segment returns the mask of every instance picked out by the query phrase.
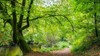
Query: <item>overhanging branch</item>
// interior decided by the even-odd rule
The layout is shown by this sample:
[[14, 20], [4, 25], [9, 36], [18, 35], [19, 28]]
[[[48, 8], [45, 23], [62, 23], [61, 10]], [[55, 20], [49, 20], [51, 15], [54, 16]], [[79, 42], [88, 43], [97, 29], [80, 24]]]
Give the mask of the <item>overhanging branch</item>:
[[38, 16], [32, 19], [29, 19], [29, 21], [37, 20], [38, 19], [46, 17], [50, 17], [61, 16], [65, 16], [63, 15], [54, 15], [50, 14], [46, 14], [42, 16]]
[[63, 24], [59, 21], [61, 20], [57, 19], [57, 16], [64, 17], [70, 24], [72, 28], [73, 33], [75, 31], [74, 27], [72, 23], [66, 16], [67, 15], [55, 14], [47, 14], [43, 16], [39, 16], [29, 20], [30, 21], [36, 20], [41, 18], [48, 17], [54, 17], [62, 26]]
[[68, 21], [71, 25], [73, 33], [75, 31], [74, 27], [71, 21], [65, 16], [63, 16], [67, 21], [68, 19]]
[[63, 25], [59, 19], [55, 16], [54, 18], [56, 19], [61, 26], [63, 26]]

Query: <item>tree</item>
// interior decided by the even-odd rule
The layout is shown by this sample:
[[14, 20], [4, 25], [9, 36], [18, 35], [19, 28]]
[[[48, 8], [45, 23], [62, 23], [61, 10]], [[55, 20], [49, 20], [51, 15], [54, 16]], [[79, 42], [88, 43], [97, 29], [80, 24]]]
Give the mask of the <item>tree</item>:
[[[26, 18], [26, 25], [24, 26], [22, 26], [23, 18], [24, 17], [23, 12], [26, 2], [26, 0], [23, 0], [21, 4], [22, 4], [21, 9], [22, 12], [20, 14], [19, 21], [16, 13], [16, 4], [17, 0], [13, 0], [8, 2], [11, 2], [11, 7], [13, 8], [12, 13], [13, 14], [9, 15], [13, 17], [9, 19], [2, 19], [4, 20], [4, 24], [9, 23], [11, 25], [13, 32], [13, 42], [18, 45], [19, 45], [21, 49], [25, 54], [25, 52], [29, 52], [31, 50], [29, 46], [28, 47], [28, 43], [27, 45], [23, 37], [22, 31], [27, 28], [29, 27], [29, 23], [30, 11], [31, 7], [33, 3], [33, 0], [30, 1], [29, 7], [27, 13], [28, 14]], [[5, 5], [6, 8], [3, 7], [3, 5], [2, 1], [0, 1], [0, 5], [1, 9], [0, 10], [2, 10], [2, 14], [5, 15], [9, 16], [8, 15], [7, 9], [8, 10], [6, 6]], [[5, 1], [4, 0], [4, 2], [5, 2]], [[7, 1], [6, 0], [6, 2], [7, 2]]]
[[[72, 38], [73, 40], [75, 36], [75, 39], [82, 39], [79, 37], [82, 37], [83, 40], [85, 37], [86, 36], [94, 32], [92, 31], [95, 30], [96, 36], [100, 35], [98, 33], [98, 25], [97, 27], [98, 23], [98, 18], [97, 20], [98, 15], [97, 10], [98, 12], [96, 5], [97, 7], [97, 2], [94, 1], [96, 0], [85, 0], [87, 1], [83, 0], [50, 0], [51, 3], [49, 4], [44, 2], [47, 2], [47, 0], [27, 0], [29, 1], [25, 0], [3, 0], [1, 1], [0, 2], [0, 20], [3, 20], [4, 26], [5, 28], [8, 23], [11, 27], [13, 32], [12, 33], [13, 37], [12, 38], [14, 43], [19, 46], [24, 53], [31, 51], [31, 49], [26, 42], [26, 40], [24, 38], [24, 33], [23, 31], [30, 27], [30, 23], [32, 23], [31, 25], [36, 27], [33, 27], [37, 29], [37, 32], [34, 32], [40, 35], [39, 37], [43, 36], [42, 35], [43, 32], [45, 37], [46, 33], [48, 35], [50, 35], [62, 37], [62, 39], [67, 38], [67, 37], [71, 39]], [[56, 3], [52, 3], [54, 2], [56, 1]], [[77, 45], [77, 40], [76, 43]], [[79, 38], [77, 38], [78, 36]], [[93, 22], [94, 21], [96, 22]], [[59, 34], [56, 34], [57, 33]]]
[[[57, 14], [53, 14], [51, 13], [52, 11], [49, 13], [42, 15], [36, 16], [32, 19], [31, 20], [33, 14], [34, 15], [33, 11], [32, 13], [33, 8], [32, 8], [34, 5], [34, 0], [27, 1], [25, 0], [19, 0], [21, 1], [15, 0], [7, 0], [9, 1], [4, 0], [2, 1], [0, 1], [0, 14], [2, 14], [2, 17], [0, 17], [4, 22], [4, 27], [5, 27], [7, 23], [12, 27], [13, 35], [13, 37], [12, 38], [14, 43], [19, 46], [24, 53], [32, 51], [31, 50], [31, 49], [28, 45], [24, 39], [23, 34], [23, 30], [27, 29], [30, 25], [29, 22], [35, 20], [40, 19], [38, 18], [52, 17], [53, 17], [61, 24], [60, 20], [57, 18], [58, 16], [66, 18], [70, 23], [71, 23], [66, 16], [67, 15]], [[72, 27], [72, 24], [71, 25]]]

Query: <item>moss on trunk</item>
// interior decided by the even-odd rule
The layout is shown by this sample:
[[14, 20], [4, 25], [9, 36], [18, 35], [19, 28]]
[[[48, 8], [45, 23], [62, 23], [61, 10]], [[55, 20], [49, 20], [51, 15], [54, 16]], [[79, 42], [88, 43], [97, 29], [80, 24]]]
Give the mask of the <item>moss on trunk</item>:
[[[13, 39], [14, 43], [18, 45], [22, 51], [23, 53], [27, 53], [31, 51], [32, 51], [30, 47], [28, 45], [24, 39], [23, 34], [18, 31], [15, 36], [14, 38], [13, 36]], [[16, 41], [18, 42], [15, 42]]]

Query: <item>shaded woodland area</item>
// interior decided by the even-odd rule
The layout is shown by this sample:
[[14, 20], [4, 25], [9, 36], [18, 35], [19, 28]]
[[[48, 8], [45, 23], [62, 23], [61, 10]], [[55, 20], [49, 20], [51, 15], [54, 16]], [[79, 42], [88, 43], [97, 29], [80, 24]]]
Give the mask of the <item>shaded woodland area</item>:
[[94, 56], [96, 55], [99, 56], [100, 54], [100, 0], [0, 0], [0, 56], [92, 56], [90, 55]]

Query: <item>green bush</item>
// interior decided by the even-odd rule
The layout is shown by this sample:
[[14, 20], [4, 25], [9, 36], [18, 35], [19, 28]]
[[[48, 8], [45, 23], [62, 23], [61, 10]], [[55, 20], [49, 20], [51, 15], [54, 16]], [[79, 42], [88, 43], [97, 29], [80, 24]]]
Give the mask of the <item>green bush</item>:
[[72, 48], [72, 52], [79, 52], [84, 51], [90, 48], [92, 44], [93, 40], [92, 40], [87, 37], [82, 37], [84, 38], [80, 38], [73, 42]]

